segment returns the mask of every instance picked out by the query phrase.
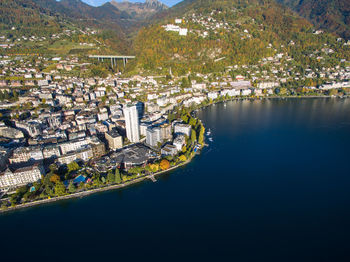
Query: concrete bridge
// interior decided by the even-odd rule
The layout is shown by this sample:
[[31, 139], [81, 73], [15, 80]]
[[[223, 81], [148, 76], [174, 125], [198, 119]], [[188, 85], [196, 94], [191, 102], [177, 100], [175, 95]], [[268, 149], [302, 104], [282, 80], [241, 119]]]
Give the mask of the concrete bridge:
[[125, 67], [127, 62], [128, 62], [128, 59], [135, 59], [135, 56], [127, 56], [109, 55], [90, 55], [89, 58], [99, 59], [97, 60], [99, 61], [103, 61], [105, 59], [111, 60], [111, 66], [113, 67], [117, 66], [117, 60], [123, 60], [124, 67]]

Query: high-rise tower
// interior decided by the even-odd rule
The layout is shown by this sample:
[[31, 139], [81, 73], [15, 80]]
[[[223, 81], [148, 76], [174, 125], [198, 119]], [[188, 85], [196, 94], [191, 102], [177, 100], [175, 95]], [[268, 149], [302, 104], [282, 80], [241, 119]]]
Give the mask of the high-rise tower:
[[124, 114], [126, 127], [126, 131], [127, 137], [129, 140], [129, 141], [134, 143], [139, 142], [140, 138], [139, 123], [138, 113], [136, 105], [126, 105], [124, 109]]

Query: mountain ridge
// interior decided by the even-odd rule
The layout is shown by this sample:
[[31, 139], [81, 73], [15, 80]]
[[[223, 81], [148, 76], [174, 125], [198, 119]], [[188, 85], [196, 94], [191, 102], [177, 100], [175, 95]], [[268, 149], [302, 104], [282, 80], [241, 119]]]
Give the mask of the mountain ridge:
[[337, 34], [343, 38], [350, 39], [350, 2], [347, 0], [334, 0], [330, 1], [310, 0], [276, 0], [280, 3], [290, 7], [300, 15], [306, 18], [314, 24], [320, 29], [324, 29]]
[[168, 9], [168, 7], [164, 4], [157, 0], [148, 0], [144, 3], [138, 2], [133, 3], [128, 1], [118, 2], [114, 0], [113, 0], [109, 2], [109, 3], [118, 9], [127, 13], [134, 19], [138, 20], [142, 20], [146, 18], [151, 16], [156, 13]]

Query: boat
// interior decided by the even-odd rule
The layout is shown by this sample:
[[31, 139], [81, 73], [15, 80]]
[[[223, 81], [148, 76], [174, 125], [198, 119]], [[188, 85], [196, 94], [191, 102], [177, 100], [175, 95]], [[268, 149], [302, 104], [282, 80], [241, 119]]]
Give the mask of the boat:
[[210, 136], [211, 134], [211, 132], [209, 128], [208, 131], [206, 133], [207, 136]]
[[211, 138], [207, 139], [211, 142], [213, 142], [213, 138]]

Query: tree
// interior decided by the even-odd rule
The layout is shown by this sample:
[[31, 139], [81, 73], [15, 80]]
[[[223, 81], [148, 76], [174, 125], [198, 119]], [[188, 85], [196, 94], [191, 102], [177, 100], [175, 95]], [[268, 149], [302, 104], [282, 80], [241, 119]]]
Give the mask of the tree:
[[110, 170], [107, 175], [107, 182], [110, 184], [115, 182], [115, 174]]
[[164, 159], [160, 162], [160, 167], [162, 170], [166, 170], [170, 168], [170, 162], [168, 160]]
[[186, 88], [190, 86], [190, 84], [186, 78], [184, 78], [186, 77], [182, 78], [181, 85], [182, 88]]
[[191, 143], [194, 144], [197, 140], [196, 133], [194, 129], [192, 129], [191, 132]]
[[69, 187], [68, 185], [68, 189], [69, 193], [75, 193], [76, 192], [76, 188], [73, 182], [70, 182]]
[[191, 117], [189, 121], [189, 125], [193, 126], [192, 127], [196, 126], [197, 122], [197, 120], [195, 118]]
[[287, 94], [287, 88], [280, 88], [280, 90], [279, 95], [283, 96]]
[[198, 142], [199, 144], [203, 144], [204, 140], [204, 135], [205, 129], [203, 125], [201, 125], [199, 134], [198, 138]]
[[157, 164], [150, 164], [149, 166], [152, 171], [153, 172], [157, 172], [159, 169], [159, 165]]
[[115, 183], [118, 184], [122, 182], [122, 179], [118, 168], [116, 168], [115, 171]]
[[187, 123], [188, 123], [189, 119], [188, 115], [186, 114], [181, 117], [184, 122]]
[[50, 181], [56, 184], [60, 181], [61, 181], [60, 177], [56, 174], [54, 174], [50, 177]]
[[332, 89], [330, 90], [329, 91], [329, 96], [336, 96], [338, 94], [338, 90], [336, 89]]
[[142, 168], [140, 167], [132, 167], [134, 168], [130, 168], [128, 171], [129, 174], [132, 174], [137, 175], [141, 173], [142, 172]]
[[179, 158], [179, 159], [181, 162], [185, 162], [187, 159], [185, 155], [181, 155]]
[[56, 183], [55, 188], [55, 195], [58, 196], [62, 196], [66, 194], [66, 189], [64, 184], [62, 184], [64, 183], [60, 181]]
[[55, 164], [51, 164], [49, 167], [51, 173], [53, 173], [57, 171], [57, 166]]
[[74, 161], [72, 162], [67, 165], [68, 171], [69, 173], [74, 171], [79, 170], [80, 166], [79, 168], [79, 165]]

